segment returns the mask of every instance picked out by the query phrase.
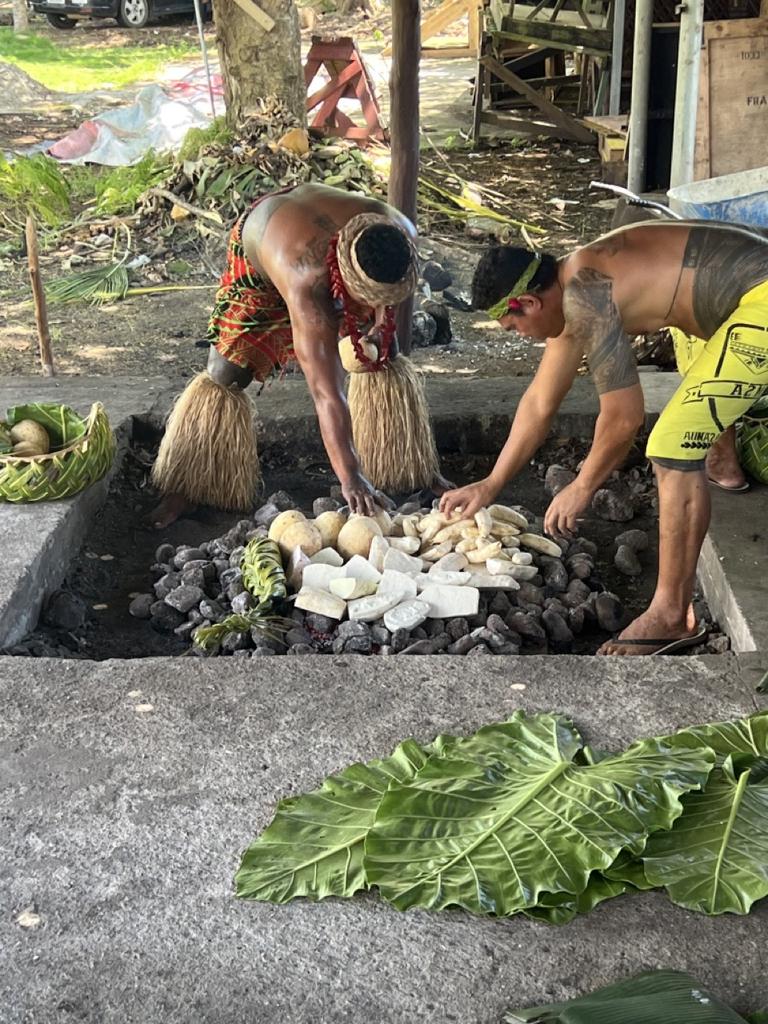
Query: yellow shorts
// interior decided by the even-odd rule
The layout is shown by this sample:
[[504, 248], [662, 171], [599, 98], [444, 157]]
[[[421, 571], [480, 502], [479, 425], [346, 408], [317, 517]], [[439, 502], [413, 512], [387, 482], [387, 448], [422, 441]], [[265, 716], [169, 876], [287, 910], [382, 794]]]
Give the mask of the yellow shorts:
[[683, 381], [663, 411], [649, 438], [646, 451], [648, 458], [665, 467], [682, 470], [700, 470], [709, 449], [723, 431], [742, 417], [756, 401], [768, 393], [768, 280], [746, 293], [733, 313], [707, 342], [673, 329], [676, 356]]

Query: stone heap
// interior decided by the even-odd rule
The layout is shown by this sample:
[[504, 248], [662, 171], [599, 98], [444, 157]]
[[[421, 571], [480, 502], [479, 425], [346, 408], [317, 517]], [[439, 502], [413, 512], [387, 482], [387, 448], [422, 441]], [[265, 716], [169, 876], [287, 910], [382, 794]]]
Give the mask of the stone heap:
[[[583, 537], [561, 546], [539, 534], [530, 524], [532, 517], [519, 507], [494, 506], [479, 513], [475, 521], [445, 520], [437, 511], [406, 503], [393, 516], [379, 515], [360, 549], [360, 523], [371, 524], [367, 517], [349, 517], [353, 541], [337, 529], [347, 519], [333, 498], [319, 498], [313, 505], [314, 520], [307, 521], [283, 492], [277, 493], [250, 519], [242, 519], [225, 535], [194, 548], [164, 544], [157, 549], [153, 592], [134, 597], [129, 610], [134, 617], [148, 619], [154, 628], [191, 641], [196, 628], [221, 621], [232, 612], [246, 613], [255, 603], [243, 585], [239, 566], [244, 546], [253, 537], [271, 534], [280, 545], [292, 594], [292, 625], [280, 640], [268, 639], [256, 630], [228, 635], [217, 652], [243, 657], [324, 653], [389, 654], [475, 654], [560, 653], [572, 650], [575, 638], [585, 630], [616, 631], [626, 619], [619, 597], [606, 591], [595, 573], [596, 545]], [[321, 542], [314, 538], [313, 551], [291, 546], [289, 527], [298, 525], [300, 534], [319, 533], [316, 523], [324, 528]], [[327, 524], [335, 515], [337, 537], [328, 545]]]

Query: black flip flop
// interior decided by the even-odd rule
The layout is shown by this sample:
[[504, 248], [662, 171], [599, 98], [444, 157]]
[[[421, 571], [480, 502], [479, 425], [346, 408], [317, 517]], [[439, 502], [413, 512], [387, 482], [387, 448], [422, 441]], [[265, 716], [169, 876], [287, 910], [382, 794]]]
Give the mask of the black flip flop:
[[706, 627], [701, 626], [695, 635], [675, 639], [663, 638], [621, 639], [615, 638], [614, 642], [625, 646], [642, 647], [657, 647], [658, 649], [649, 651], [648, 656], [655, 656], [676, 653], [699, 645], [705, 640], [708, 634]]

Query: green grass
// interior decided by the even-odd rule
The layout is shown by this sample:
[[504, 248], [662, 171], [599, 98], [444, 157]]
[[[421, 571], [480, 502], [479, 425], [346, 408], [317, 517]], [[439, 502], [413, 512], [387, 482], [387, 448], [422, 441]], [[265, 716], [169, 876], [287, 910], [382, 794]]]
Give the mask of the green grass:
[[134, 83], [153, 79], [170, 61], [181, 60], [199, 52], [195, 41], [182, 41], [169, 45], [141, 46], [67, 45], [63, 42], [55, 44], [47, 38], [32, 33], [20, 36], [15, 35], [11, 27], [0, 27], [0, 54], [4, 61], [15, 64], [47, 88], [64, 92], [82, 92], [105, 87], [123, 88]]

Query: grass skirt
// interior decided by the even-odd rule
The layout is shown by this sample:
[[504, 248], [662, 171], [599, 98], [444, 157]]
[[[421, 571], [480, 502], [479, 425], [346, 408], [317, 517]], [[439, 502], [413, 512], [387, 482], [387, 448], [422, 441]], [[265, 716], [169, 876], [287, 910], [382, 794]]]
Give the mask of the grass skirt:
[[209, 505], [228, 510], [245, 511], [252, 510], [259, 480], [259, 465], [251, 402], [240, 388], [226, 388], [216, 383], [205, 370], [192, 380], [177, 400], [169, 417], [152, 474], [152, 482], [162, 493], [183, 495], [190, 503]]

